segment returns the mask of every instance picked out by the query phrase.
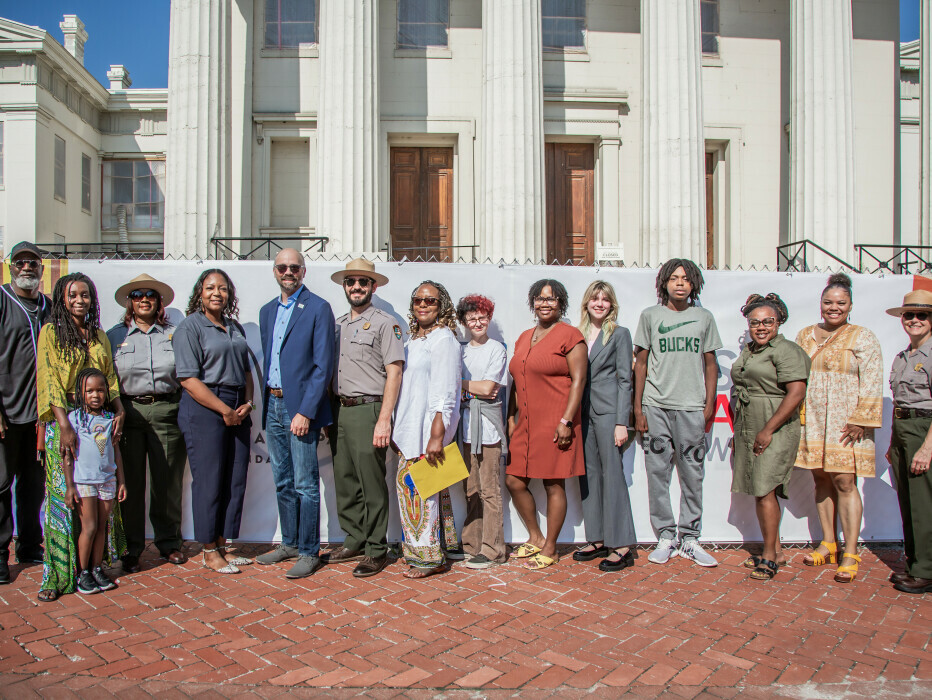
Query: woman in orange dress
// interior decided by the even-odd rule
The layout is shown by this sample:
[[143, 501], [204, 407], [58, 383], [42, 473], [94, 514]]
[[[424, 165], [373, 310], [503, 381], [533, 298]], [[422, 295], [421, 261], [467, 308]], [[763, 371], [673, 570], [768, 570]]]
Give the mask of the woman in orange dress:
[[[513, 380], [509, 405], [508, 427], [510, 448], [505, 480], [514, 505], [529, 533], [528, 540], [516, 549], [513, 556], [528, 559], [527, 568], [536, 570], [545, 568], [557, 562], [556, 541], [564, 522], [567, 508], [564, 480], [585, 474], [580, 422], [580, 406], [586, 379], [588, 360], [587, 348], [582, 332], [561, 320], [568, 308], [568, 295], [563, 285], [557, 281], [544, 279], [537, 282], [529, 290], [528, 303], [537, 321], [535, 327], [526, 331], [518, 338], [509, 367]], [[528, 487], [531, 479], [542, 479], [547, 496], [547, 533], [545, 538], [537, 521], [536, 503]]]

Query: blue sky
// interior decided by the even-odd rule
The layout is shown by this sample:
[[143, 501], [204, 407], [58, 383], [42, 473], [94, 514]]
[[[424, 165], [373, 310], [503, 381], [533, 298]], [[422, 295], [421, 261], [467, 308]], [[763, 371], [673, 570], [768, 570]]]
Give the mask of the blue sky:
[[[169, 26], [169, 0], [147, 0], [143, 2], [135, 0], [0, 0], [0, 16], [31, 25], [40, 26], [61, 42], [62, 36], [58, 25], [65, 13], [76, 14], [83, 20], [90, 36], [85, 49], [85, 64], [97, 79], [108, 86], [106, 74], [110, 64], [124, 64], [129, 69], [134, 88], [151, 88], [166, 87]], [[901, 41], [910, 41], [919, 38], [919, 0], [900, 0], [901, 16]]]

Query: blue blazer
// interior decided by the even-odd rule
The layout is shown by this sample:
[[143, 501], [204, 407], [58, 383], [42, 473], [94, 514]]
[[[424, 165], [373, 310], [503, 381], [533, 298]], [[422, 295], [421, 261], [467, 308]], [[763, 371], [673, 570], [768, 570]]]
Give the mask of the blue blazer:
[[[293, 416], [299, 413], [310, 419], [312, 430], [332, 424], [332, 412], [328, 395], [328, 388], [333, 372], [335, 345], [335, 321], [330, 304], [302, 286], [283, 338], [280, 357], [283, 397], [289, 413]], [[264, 359], [264, 382], [268, 376], [271, 361], [273, 333], [279, 302], [277, 297], [263, 306], [260, 312], [260, 330]], [[263, 386], [263, 428], [265, 428], [269, 393]]]

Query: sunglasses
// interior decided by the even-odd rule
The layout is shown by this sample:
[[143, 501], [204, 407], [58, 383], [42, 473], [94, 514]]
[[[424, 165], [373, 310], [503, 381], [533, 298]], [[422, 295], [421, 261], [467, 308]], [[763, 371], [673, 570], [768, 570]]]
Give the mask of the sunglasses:
[[929, 313], [925, 312], [905, 312], [902, 314], [902, 318], [907, 321], [916, 320], [923, 322], [929, 319]]
[[432, 297], [423, 297], [413, 296], [411, 299], [412, 306], [420, 306], [422, 305], [431, 307], [439, 304], [439, 299]]
[[343, 285], [350, 288], [358, 285], [360, 287], [364, 289], [368, 288], [373, 281], [367, 277], [345, 277], [343, 280]]
[[293, 264], [278, 264], [274, 266], [276, 271], [280, 274], [285, 274], [288, 270], [293, 274], [297, 274], [303, 269], [303, 265]]
[[41, 267], [41, 261], [33, 259], [19, 259], [12, 262], [12, 266], [17, 270], [21, 270], [26, 267], [37, 269]]
[[150, 290], [145, 290], [137, 289], [129, 293], [129, 297], [133, 300], [137, 300], [148, 299], [153, 300], [159, 297], [158, 291]]
[[776, 323], [776, 319], [772, 317], [761, 319], [752, 319], [748, 321], [748, 326], [753, 329], [758, 327], [763, 326], [767, 328], [773, 327]]

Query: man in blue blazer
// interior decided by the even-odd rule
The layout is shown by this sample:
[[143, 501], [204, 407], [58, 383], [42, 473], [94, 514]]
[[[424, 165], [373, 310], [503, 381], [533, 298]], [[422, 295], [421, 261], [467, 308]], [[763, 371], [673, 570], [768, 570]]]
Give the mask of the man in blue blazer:
[[260, 310], [260, 328], [264, 359], [263, 421], [276, 491], [283, 542], [271, 551], [256, 558], [260, 564], [273, 564], [297, 558], [296, 562], [286, 574], [286, 578], [302, 578], [310, 575], [320, 568], [320, 496], [317, 451], [320, 428], [332, 424], [332, 415], [327, 390], [333, 370], [335, 321], [330, 305], [303, 285], [305, 266], [303, 257], [295, 249], [284, 249], [275, 257], [273, 272], [282, 293]]

